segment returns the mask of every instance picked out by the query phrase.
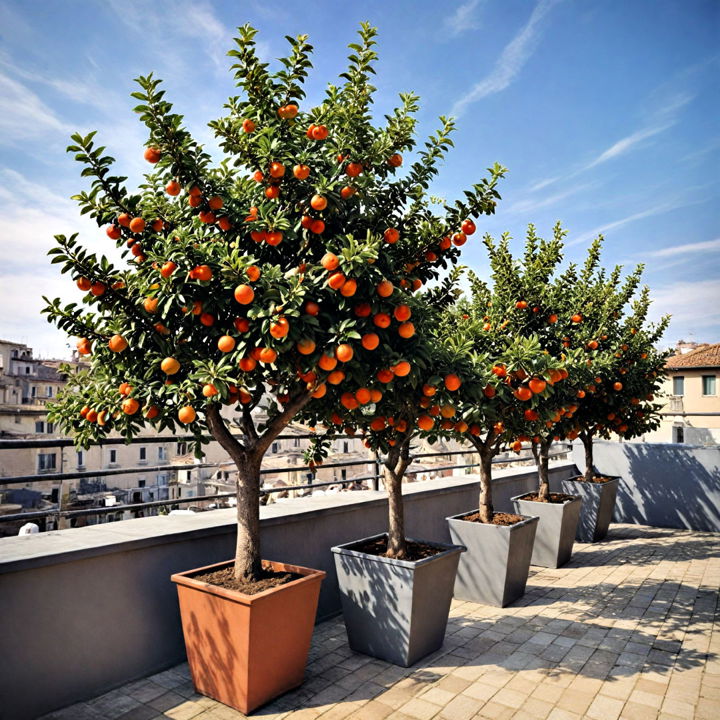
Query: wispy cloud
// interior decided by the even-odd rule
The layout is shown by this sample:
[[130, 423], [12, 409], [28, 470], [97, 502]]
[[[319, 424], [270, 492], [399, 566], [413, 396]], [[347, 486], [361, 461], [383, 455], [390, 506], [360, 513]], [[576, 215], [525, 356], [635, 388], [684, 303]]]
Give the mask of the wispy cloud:
[[444, 26], [451, 36], [456, 36], [466, 31], [477, 29], [482, 25], [477, 18], [476, 9], [482, 0], [469, 0], [457, 7], [455, 11], [445, 19]]
[[67, 134], [72, 131], [34, 92], [24, 85], [5, 74], [0, 72], [0, 134], [0, 144], [13, 144], [18, 141], [42, 137], [50, 133], [61, 132]]
[[693, 253], [720, 250], [720, 237], [714, 240], [689, 243], [672, 246], [647, 253], [650, 257], [669, 257], [679, 255], [685, 255]]
[[[683, 337], [702, 329], [720, 326], [720, 286], [715, 279], [696, 281], [680, 281], [651, 288], [651, 296], [653, 300], [650, 311], [650, 319], [657, 321], [662, 315], [671, 314], [672, 318], [669, 335]], [[697, 308], [703, 308], [700, 313]], [[698, 336], [704, 336], [702, 331]]]
[[509, 86], [517, 76], [532, 55], [537, 45], [541, 28], [542, 22], [548, 13], [560, 0], [540, 0], [534, 8], [528, 21], [503, 50], [491, 71], [467, 93], [454, 103], [451, 114], [456, 117], [462, 114], [469, 105], [489, 95], [500, 92]]
[[655, 205], [647, 209], [622, 218], [596, 227], [568, 241], [565, 245], [570, 246], [584, 243], [600, 234], [619, 228], [631, 223], [645, 218], [663, 214], [679, 208], [701, 203], [706, 201], [704, 199], [697, 198], [690, 200], [682, 199], [678, 199]]
[[596, 183], [585, 183], [587, 184], [577, 185], [567, 190], [555, 194], [540, 198], [526, 197], [513, 203], [504, 210], [505, 214], [513, 214], [528, 213], [540, 209], [554, 205], [570, 197], [595, 187]]

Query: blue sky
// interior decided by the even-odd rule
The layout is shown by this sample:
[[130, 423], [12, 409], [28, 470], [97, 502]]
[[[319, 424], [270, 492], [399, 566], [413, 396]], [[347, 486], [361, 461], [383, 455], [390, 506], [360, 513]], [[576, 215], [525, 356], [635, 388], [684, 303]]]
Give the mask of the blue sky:
[[[99, 253], [111, 250], [103, 234], [79, 215], [68, 197], [83, 187], [76, 164], [64, 152], [71, 131], [95, 129], [133, 184], [147, 167], [141, 156], [146, 136], [131, 110], [132, 77], [152, 70], [165, 79], [169, 96], [198, 139], [213, 144], [205, 122], [222, 115], [222, 103], [234, 90], [225, 55], [236, 27], [248, 21], [259, 29], [260, 50], [268, 61], [286, 52], [285, 35], [308, 33], [316, 51], [308, 101], [319, 99], [326, 83], [337, 78], [359, 22], [366, 19], [380, 28], [376, 107], [379, 116], [392, 108], [399, 91], [413, 90], [421, 95], [421, 133], [431, 132], [440, 113], [457, 115], [456, 145], [432, 190], [451, 200], [496, 160], [509, 167], [496, 217], [480, 221], [479, 232], [511, 232], [519, 248], [526, 225], [532, 221], [545, 236], [559, 219], [569, 231], [567, 259], [579, 260], [592, 237], [601, 231], [606, 237], [606, 264], [646, 262], [646, 281], [653, 291], [655, 315], [674, 313], [666, 344], [684, 338], [720, 343], [720, 128], [719, 124], [720, 6], [715, 0], [521, 0], [314, 2], [278, 2], [187, 0], [56, 0], [52, 2], [0, 0], [0, 308], [0, 337], [27, 342], [44, 356], [65, 354], [67, 340], [39, 317], [42, 293], [76, 300], [78, 292], [46, 262], [53, 233], [80, 231], [84, 242]], [[482, 275], [487, 271], [478, 234], [464, 247], [464, 261]]]

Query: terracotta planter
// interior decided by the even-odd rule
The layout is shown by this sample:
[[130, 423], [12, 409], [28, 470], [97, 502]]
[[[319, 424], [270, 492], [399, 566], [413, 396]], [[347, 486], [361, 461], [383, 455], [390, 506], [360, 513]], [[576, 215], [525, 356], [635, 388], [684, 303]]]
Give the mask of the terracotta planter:
[[582, 497], [582, 506], [576, 536], [577, 541], [588, 543], [600, 541], [606, 537], [613, 514], [620, 477], [608, 477], [608, 482], [602, 483], [587, 482], [582, 475], [575, 478], [559, 481], [562, 492]]
[[467, 548], [467, 552], [460, 557], [454, 589], [454, 598], [501, 607], [507, 606], [522, 596], [525, 591], [538, 521], [538, 517], [525, 517], [521, 522], [508, 526], [465, 521], [464, 517], [472, 513], [466, 512], [447, 518], [452, 541]]
[[428, 543], [443, 549], [437, 555], [415, 561], [401, 560], [368, 554], [352, 549], [358, 544], [386, 536], [382, 534], [331, 548], [334, 554], [345, 624], [351, 649], [405, 667], [411, 666], [421, 658], [443, 646], [459, 557], [465, 547], [434, 542]]
[[182, 624], [190, 670], [195, 688], [198, 692], [245, 713], [302, 684], [315, 620], [320, 587], [325, 572], [276, 562], [263, 561], [266, 567], [302, 575], [299, 579], [254, 595], [248, 595], [195, 580], [194, 576], [203, 572], [229, 567], [234, 561], [228, 561], [172, 575], [171, 579], [177, 586]]

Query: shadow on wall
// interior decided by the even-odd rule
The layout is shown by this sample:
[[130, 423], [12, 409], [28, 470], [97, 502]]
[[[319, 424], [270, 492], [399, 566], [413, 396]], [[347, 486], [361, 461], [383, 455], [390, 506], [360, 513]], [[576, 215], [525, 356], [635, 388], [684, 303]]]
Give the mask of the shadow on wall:
[[[699, 447], [677, 444], [627, 443], [599, 441], [595, 443], [594, 457], [597, 470], [602, 473], [621, 477], [614, 516], [616, 522], [701, 531], [720, 532], [720, 447]], [[584, 467], [582, 447], [575, 446], [573, 456], [579, 467]]]

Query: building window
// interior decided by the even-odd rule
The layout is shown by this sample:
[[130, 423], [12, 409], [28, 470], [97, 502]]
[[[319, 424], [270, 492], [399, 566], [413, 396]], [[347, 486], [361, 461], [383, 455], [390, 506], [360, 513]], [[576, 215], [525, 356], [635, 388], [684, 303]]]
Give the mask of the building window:
[[716, 396], [716, 375], [702, 375], [702, 392], [703, 396]]
[[35, 432], [38, 433], [44, 433], [45, 431], [45, 425], [44, 421], [36, 421], [35, 426]]
[[142, 488], [145, 487], [146, 483], [146, 480], [144, 479], [139, 479], [138, 483], [138, 487]]
[[17, 414], [14, 418], [15, 424], [21, 424], [21, 417], [18, 415]]
[[272, 453], [277, 454], [279, 451], [279, 443], [277, 442], [273, 442], [272, 444], [271, 451]]
[[77, 454], [77, 466], [81, 468], [84, 464], [84, 460], [83, 451], [78, 451]]
[[47, 386], [47, 390], [46, 394], [49, 398], [53, 397], [53, 386]]
[[348, 452], [349, 454], [349, 442], [345, 441], [343, 441], [343, 453], [347, 454]]
[[160, 446], [159, 448], [158, 446], [158, 459], [159, 461], [163, 461], [167, 460], [167, 452], [165, 447]]
[[[26, 366], [25, 369], [25, 374], [28, 375], [30, 374], [30, 367]], [[34, 391], [33, 394], [34, 396]]]
[[294, 444], [293, 443], [294, 448], [299, 448], [300, 446], [300, 439], [296, 437], [293, 442]]
[[48, 422], [46, 426], [46, 434], [50, 434], [54, 433], [54, 423], [50, 422]]
[[37, 388], [34, 386], [32, 386], [31, 389], [31, 397], [34, 398], [36, 397], [37, 392]]
[[182, 442], [178, 443], [177, 442], [177, 446], [176, 453], [178, 455], [185, 455], [187, 451], [186, 444], [187, 443]]
[[38, 472], [53, 470], [56, 468], [56, 453], [39, 453], [38, 456]]
[[117, 452], [115, 449], [111, 449], [110, 451], [109, 449], [109, 463], [111, 464], [115, 464], [117, 460]]
[[684, 443], [684, 428], [681, 426], [673, 426], [673, 443]]
[[139, 450], [139, 460], [144, 462], [147, 458], [146, 457], [146, 448], [144, 447], [140, 447]]
[[684, 376], [674, 376], [673, 379], [673, 395], [678, 396], [684, 396]]

